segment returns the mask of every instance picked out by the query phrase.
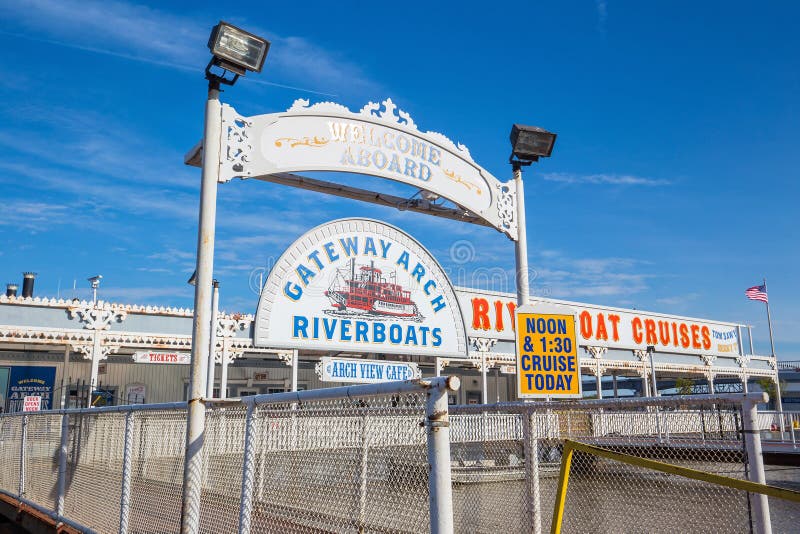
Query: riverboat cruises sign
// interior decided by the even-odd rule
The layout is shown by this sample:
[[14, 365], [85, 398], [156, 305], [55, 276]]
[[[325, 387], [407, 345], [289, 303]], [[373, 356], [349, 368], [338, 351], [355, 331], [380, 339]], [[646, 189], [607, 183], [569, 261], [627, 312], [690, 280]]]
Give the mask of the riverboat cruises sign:
[[402, 381], [416, 379], [422, 376], [416, 363], [341, 358], [323, 357], [316, 367], [316, 371], [321, 380], [325, 382], [358, 383], [377, 383], [393, 381]]
[[[563, 305], [574, 309], [577, 320], [576, 335], [579, 346], [594, 346], [619, 349], [646, 350], [647, 345], [653, 345], [658, 352], [698, 355], [702, 354], [733, 357], [741, 355], [738, 324], [728, 323], [635, 310], [608, 307], [532, 297], [531, 303]], [[515, 318], [516, 299], [509, 294], [459, 289], [458, 297], [466, 313], [465, 320], [470, 337], [491, 337], [504, 340], [515, 340]]]
[[229, 105], [223, 105], [222, 163], [220, 169], [220, 181], [227, 181], [235, 177], [252, 178], [302, 171], [333, 171], [371, 175], [408, 184], [449, 200], [479, 217], [514, 240], [518, 238], [515, 202], [516, 188], [513, 181], [501, 182], [475, 162], [464, 145], [455, 143], [440, 133], [420, 131], [408, 113], [401, 110], [389, 99], [379, 103], [370, 102], [356, 113], [339, 104], [326, 102], [309, 105], [309, 100], [299, 99], [286, 112], [246, 117], [239, 116]]
[[421, 244], [395, 227], [369, 219], [341, 219], [312, 229], [296, 241], [280, 258], [272, 269], [263, 288], [255, 320], [255, 345], [259, 347], [338, 351], [356, 353], [369, 352], [465, 358], [467, 349], [464, 324], [459, 304], [448, 278], [436, 261]]

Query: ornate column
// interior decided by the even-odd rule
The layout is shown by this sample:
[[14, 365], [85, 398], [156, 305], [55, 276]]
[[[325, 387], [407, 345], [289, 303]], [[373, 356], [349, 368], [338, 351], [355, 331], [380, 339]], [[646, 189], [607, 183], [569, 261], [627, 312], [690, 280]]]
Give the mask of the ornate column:
[[470, 338], [471, 343], [478, 353], [480, 357], [480, 360], [473, 360], [473, 364], [475, 367], [480, 369], [482, 378], [482, 404], [488, 404], [488, 393], [487, 370], [490, 365], [487, 360], [487, 356], [493, 346], [497, 343], [498, 339], [486, 338]]
[[92, 337], [93, 341], [91, 345], [80, 344], [72, 345], [73, 351], [80, 353], [85, 359], [91, 359], [90, 388], [90, 396], [97, 386], [99, 365], [100, 361], [107, 359], [108, 354], [119, 351], [120, 345], [108, 345], [103, 343], [105, 337], [101, 332], [109, 329], [112, 322], [122, 322], [127, 316], [127, 311], [110, 308], [98, 308], [96, 303], [83, 303], [82, 305], [68, 307], [69, 318], [76, 318], [84, 324], [84, 328], [92, 331]]
[[746, 394], [748, 393], [748, 377], [749, 379], [748, 367], [751, 359], [749, 355], [743, 355], [743, 354], [736, 358], [736, 363], [740, 366], [741, 370], [740, 378], [742, 382], [743, 388], [743, 393]]
[[712, 369], [717, 356], [711, 355], [700, 355], [707, 369], [703, 373], [708, 382], [709, 386], [709, 394], [714, 394], [715, 392], [714, 380], [715, 374]]
[[642, 378], [642, 387], [643, 389], [642, 394], [646, 397], [650, 397], [651, 395], [649, 384], [648, 373], [645, 363], [645, 358], [647, 358], [648, 354], [646, 350], [637, 349], [633, 350], [634, 356], [642, 363], [639, 369], [639, 373]]
[[609, 350], [605, 347], [592, 346], [588, 346], [584, 348], [588, 354], [590, 354], [595, 361], [595, 366], [591, 371], [596, 377], [597, 399], [603, 399], [602, 384], [602, 378], [603, 374], [601, 364], [602, 357]]
[[232, 347], [233, 338], [237, 331], [243, 330], [250, 325], [251, 320], [234, 316], [232, 317], [221, 317], [217, 322], [217, 337], [222, 339], [222, 353], [219, 360], [221, 367], [220, 393], [219, 398], [223, 399], [227, 398], [227, 387], [228, 365], [234, 359], [241, 357], [244, 353], [244, 349], [236, 348]]

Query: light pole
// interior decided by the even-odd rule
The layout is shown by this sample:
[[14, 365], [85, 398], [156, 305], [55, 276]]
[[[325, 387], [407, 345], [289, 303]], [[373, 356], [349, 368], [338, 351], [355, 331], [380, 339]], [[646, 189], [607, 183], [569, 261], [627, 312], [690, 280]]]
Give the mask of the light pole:
[[86, 279], [90, 282], [93, 296], [92, 303], [93, 301], [93, 306], [97, 301], [97, 291], [100, 285], [100, 281], [103, 277], [99, 274], [97, 275]]
[[[203, 142], [203, 154], [198, 235], [192, 347], [190, 389], [187, 410], [187, 425], [181, 519], [181, 533], [194, 534], [199, 531], [199, 517], [203, 464], [202, 458], [203, 438], [205, 430], [205, 407], [202, 401], [207, 385], [206, 371], [210, 342], [213, 268], [217, 190], [220, 166], [220, 141], [222, 133], [221, 107], [219, 96], [221, 84], [231, 85], [248, 71], [261, 72], [270, 42], [224, 22], [220, 22], [212, 31], [208, 44], [213, 56], [206, 68], [205, 73], [208, 84]], [[222, 70], [220, 74], [212, 72], [212, 66]], [[233, 74], [233, 78], [225, 78], [228, 72]]]
[[509, 161], [512, 165], [516, 189], [516, 214], [518, 230], [518, 237], [515, 243], [517, 302], [518, 306], [526, 305], [529, 301], [530, 291], [529, 282], [524, 189], [522, 178], [522, 167], [530, 165], [541, 157], [550, 157], [557, 135], [538, 127], [513, 124], [510, 136], [512, 151]]

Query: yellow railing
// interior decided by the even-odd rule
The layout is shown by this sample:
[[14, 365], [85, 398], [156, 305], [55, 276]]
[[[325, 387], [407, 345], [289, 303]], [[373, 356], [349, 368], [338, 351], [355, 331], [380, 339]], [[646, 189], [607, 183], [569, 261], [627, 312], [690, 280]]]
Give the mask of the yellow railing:
[[560, 534], [562, 525], [572, 459], [574, 450], [616, 461], [631, 465], [731, 488], [753, 493], [761, 494], [800, 503], [800, 492], [777, 487], [696, 470], [617, 452], [594, 446], [569, 440], [565, 440], [557, 490], [551, 525], [551, 534]]

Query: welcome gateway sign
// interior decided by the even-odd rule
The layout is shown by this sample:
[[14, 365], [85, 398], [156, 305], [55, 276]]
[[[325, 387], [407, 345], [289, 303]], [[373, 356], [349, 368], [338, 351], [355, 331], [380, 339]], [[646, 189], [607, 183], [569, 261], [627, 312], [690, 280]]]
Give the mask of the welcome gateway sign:
[[467, 354], [467, 343], [462, 313], [450, 282], [438, 263], [421, 244], [397, 228], [374, 220], [355, 218], [334, 221], [314, 228], [298, 239], [280, 258], [271, 271], [262, 292], [256, 316], [255, 345], [260, 347], [304, 349], [358, 353], [371, 352], [464, 358]]

